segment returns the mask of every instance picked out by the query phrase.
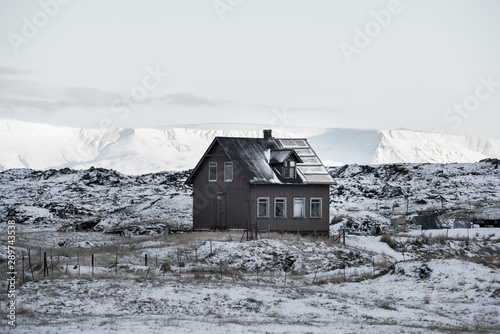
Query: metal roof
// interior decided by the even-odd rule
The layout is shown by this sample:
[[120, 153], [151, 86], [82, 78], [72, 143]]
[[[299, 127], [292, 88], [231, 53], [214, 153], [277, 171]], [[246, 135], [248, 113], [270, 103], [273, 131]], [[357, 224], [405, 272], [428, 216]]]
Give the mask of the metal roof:
[[297, 169], [304, 179], [305, 183], [316, 184], [320, 183], [333, 184], [334, 182], [332, 178], [314, 151], [310, 146], [306, 139], [275, 139], [280, 147], [283, 149], [294, 149], [294, 150], [303, 162], [297, 164]]
[[[221, 137], [216, 137], [203, 157], [193, 171], [185, 183], [191, 183], [198, 169], [204, 160], [209, 151], [213, 148], [215, 144], [219, 144], [229, 158], [234, 164], [247, 183], [252, 184], [333, 184], [334, 182], [328, 172], [312, 149], [309, 145], [306, 139], [291, 139], [257, 138]], [[297, 165], [298, 177], [294, 179], [283, 178], [278, 170], [274, 168], [274, 164], [284, 163], [292, 154], [296, 156], [298, 161]]]
[[285, 162], [293, 154], [298, 162], [302, 162], [302, 161], [298, 155], [293, 151], [295, 150], [271, 150], [270, 158], [269, 163], [272, 164], [281, 164]]

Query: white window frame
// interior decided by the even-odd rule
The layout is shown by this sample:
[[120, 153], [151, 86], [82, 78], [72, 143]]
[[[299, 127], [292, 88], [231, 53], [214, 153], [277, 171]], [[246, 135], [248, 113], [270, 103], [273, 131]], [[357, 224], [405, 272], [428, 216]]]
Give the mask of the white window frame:
[[[257, 218], [269, 218], [269, 203], [270, 205], [269, 197], [257, 197]], [[260, 215], [260, 207], [261, 201], [266, 204], [266, 216]]]
[[[312, 219], [318, 218], [322, 218], [322, 209], [323, 205], [322, 202], [322, 198], [320, 197], [311, 197], [310, 200], [310, 218], [314, 218]], [[319, 201], [319, 216], [313, 216], [314, 211], [313, 210], [313, 201], [318, 201]]]
[[[287, 216], [287, 201], [286, 197], [275, 197], [274, 202], [274, 218], [286, 218]], [[278, 201], [283, 201], [283, 214], [282, 216], [278, 216], [277, 213], [277, 205]]]
[[[293, 218], [305, 218], [306, 216], [306, 205], [305, 197], [294, 197], [293, 200]], [[296, 201], [300, 201], [302, 205], [304, 211], [300, 216], [296, 215]]]
[[[210, 182], [217, 182], [217, 162], [211, 161], [210, 163], [209, 161], [208, 180]], [[215, 168], [215, 179], [213, 179], [211, 178], [212, 174], [212, 168]]]
[[[233, 180], [234, 171], [233, 162], [231, 161], [227, 162], [224, 162], [224, 182], [232, 182]], [[228, 177], [228, 168], [230, 168], [230, 177]]]

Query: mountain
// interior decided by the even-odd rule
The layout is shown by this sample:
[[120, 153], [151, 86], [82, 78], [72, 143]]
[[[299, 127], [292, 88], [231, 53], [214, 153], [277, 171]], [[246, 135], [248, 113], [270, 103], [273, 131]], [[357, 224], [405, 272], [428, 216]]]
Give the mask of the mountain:
[[[215, 136], [230, 136], [257, 137], [262, 135], [262, 130], [270, 125], [216, 124], [186, 125], [174, 127], [140, 128], [80, 128], [64, 127], [10, 120], [0, 119], [0, 171], [13, 168], [54, 169], [69, 167], [76, 169], [90, 168], [92, 166], [117, 170], [122, 173], [134, 175], [169, 170], [183, 170], [193, 168]], [[326, 165], [339, 165], [351, 163], [368, 164], [428, 162], [439, 163], [464, 162], [476, 162], [484, 158], [500, 158], [500, 140], [487, 138], [439, 134], [404, 130], [371, 130], [283, 127], [272, 130], [275, 137], [306, 137]]]
[[414, 163], [450, 163], [457, 162], [461, 163], [476, 162], [483, 159], [500, 157], [500, 139], [495, 139], [470, 136], [441, 134], [407, 130], [363, 130], [341, 129], [332, 129], [325, 133], [308, 138], [310, 143], [322, 160], [325, 165], [336, 165], [356, 163], [361, 164]]

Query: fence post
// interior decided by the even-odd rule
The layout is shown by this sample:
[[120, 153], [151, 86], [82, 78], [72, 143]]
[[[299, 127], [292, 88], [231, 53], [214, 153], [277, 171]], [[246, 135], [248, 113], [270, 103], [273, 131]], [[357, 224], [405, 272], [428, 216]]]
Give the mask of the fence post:
[[118, 270], [118, 247], [116, 248], [115, 259], [115, 274], [117, 274]]
[[92, 270], [92, 276], [94, 276], [94, 254], [92, 254], [91, 262]]
[[80, 269], [79, 254], [78, 252], [77, 255], [77, 259], [78, 273], [78, 277], [80, 277], [81, 270]]
[[24, 284], [25, 281], [25, 275], [24, 260], [24, 251], [22, 254], [22, 280]]
[[145, 257], [145, 266], [148, 266], [148, 257], [146, 252]]
[[51, 267], [52, 277], [54, 274], [54, 269], [53, 262], [52, 249], [50, 251], [50, 255]]
[[179, 280], [181, 277], [181, 263], [180, 250], [181, 249], [177, 248], [178, 262], [178, 266]]
[[46, 252], [44, 252], [43, 270], [44, 274], [44, 278], [49, 275], [49, 272], [47, 263], [47, 259]]

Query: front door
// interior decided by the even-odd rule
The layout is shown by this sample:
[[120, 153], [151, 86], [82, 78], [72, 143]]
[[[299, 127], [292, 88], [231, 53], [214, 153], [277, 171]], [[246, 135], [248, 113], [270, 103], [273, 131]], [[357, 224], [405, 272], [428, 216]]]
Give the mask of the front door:
[[219, 229], [225, 229], [227, 225], [226, 224], [226, 194], [224, 193], [219, 193], [217, 194], [216, 203], [216, 208], [215, 212], [216, 216], [215, 218], [216, 224], [216, 228]]

